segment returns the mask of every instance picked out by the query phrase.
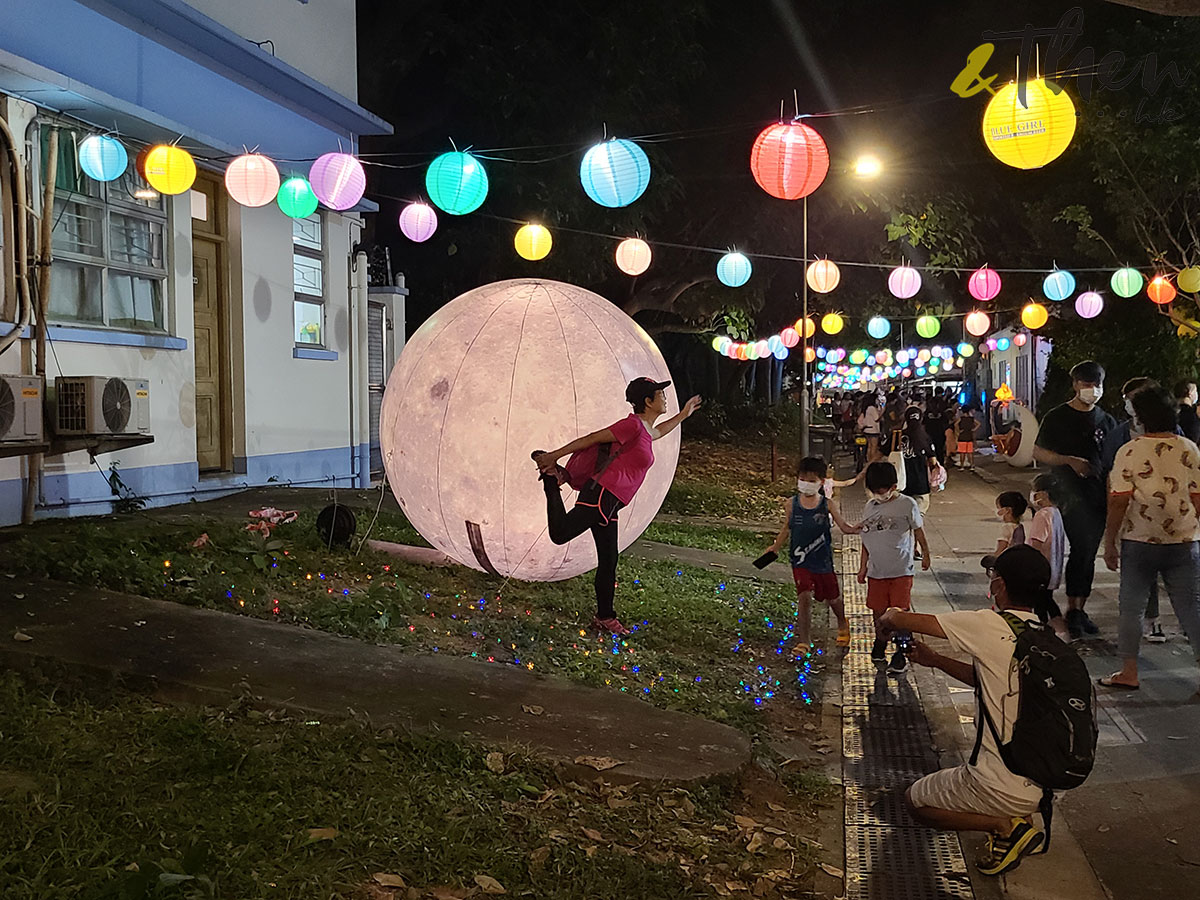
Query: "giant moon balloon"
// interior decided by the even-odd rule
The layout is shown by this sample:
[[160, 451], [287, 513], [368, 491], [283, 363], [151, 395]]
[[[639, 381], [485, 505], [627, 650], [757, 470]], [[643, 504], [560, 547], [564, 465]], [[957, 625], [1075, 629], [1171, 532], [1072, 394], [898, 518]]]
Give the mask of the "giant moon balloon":
[[[530, 455], [533, 450], [555, 448], [626, 417], [632, 410], [623, 398], [627, 382], [642, 375], [663, 382], [671, 378], [662, 355], [649, 335], [611, 302], [580, 287], [540, 278], [497, 282], [467, 292], [436, 311], [408, 341], [386, 385], [380, 428], [385, 468], [397, 500], [408, 519], [433, 546], [464, 565], [493, 574], [530, 581], [556, 581], [579, 575], [597, 565], [594, 545], [589, 532], [561, 547], [549, 541], [545, 496]], [[663, 502], [677, 466], [679, 429], [654, 442], [655, 461], [636, 497], [619, 515], [619, 548], [624, 550], [647, 528]], [[667, 418], [680, 410], [673, 388], [667, 388]], [[575, 494], [564, 484], [564, 501], [569, 509]]]

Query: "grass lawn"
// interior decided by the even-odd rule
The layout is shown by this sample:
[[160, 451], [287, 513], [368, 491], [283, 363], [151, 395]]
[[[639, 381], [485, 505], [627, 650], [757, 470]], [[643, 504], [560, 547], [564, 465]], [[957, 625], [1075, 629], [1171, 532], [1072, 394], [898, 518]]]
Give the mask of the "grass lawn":
[[[791, 653], [796, 611], [794, 592], [787, 586], [729, 579], [703, 569], [625, 557], [620, 561], [617, 603], [622, 620], [638, 630], [629, 639], [599, 638], [589, 630], [594, 601], [590, 574], [558, 583], [509, 582], [499, 597], [500, 580], [468, 569], [423, 567], [369, 551], [327, 550], [314, 531], [315, 510], [305, 509], [296, 523], [279, 527], [270, 541], [245, 531], [236, 519], [203, 517], [203, 507], [192, 507], [185, 523], [170, 519], [170, 511], [151, 511], [101, 519], [49, 521], [21, 531], [19, 538], [0, 545], [0, 570], [33, 574], [219, 610], [303, 624], [336, 633], [423, 651], [468, 656], [560, 675], [577, 682], [634, 693], [658, 705], [706, 716], [757, 734], [764, 729], [764, 706], [815, 703], [810, 683], [824, 659]], [[739, 541], [746, 555], [762, 550], [754, 535], [714, 533], [712, 543]], [[389, 526], [397, 533], [408, 527], [395, 512]], [[191, 546], [201, 532], [209, 535], [205, 547]]]
[[647, 785], [617, 787], [570, 782], [548, 765], [515, 753], [435, 737], [373, 730], [364, 723], [304, 720], [235, 705], [226, 710], [164, 707], [132, 693], [0, 672], [0, 882], [5, 900], [44, 898], [383, 898], [453, 900], [505, 890], [508, 895], [553, 898], [686, 898], [750, 890], [767, 899], [797, 895], [806, 888], [818, 853], [802, 836], [831, 788], [810, 775], [754, 768], [740, 783], [715, 783], [686, 790]]
[[668, 544], [740, 555], [752, 559], [760, 555], [775, 537], [775, 532], [757, 532], [739, 528], [656, 521], [642, 535], [644, 539]]
[[773, 520], [778, 516], [782, 500], [794, 493], [796, 458], [792, 448], [777, 446], [776, 480], [771, 479], [771, 443], [739, 445], [694, 438], [685, 436], [681, 449], [678, 470], [661, 511], [681, 515], [719, 517], [752, 521]]

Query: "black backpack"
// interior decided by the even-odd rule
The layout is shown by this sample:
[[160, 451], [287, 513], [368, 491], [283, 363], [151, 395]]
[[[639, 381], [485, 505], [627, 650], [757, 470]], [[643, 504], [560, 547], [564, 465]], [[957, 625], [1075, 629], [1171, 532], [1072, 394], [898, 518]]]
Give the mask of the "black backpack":
[[1095, 694], [1088, 671], [1076, 652], [1046, 625], [1003, 612], [1001, 616], [1017, 638], [1013, 654], [1019, 673], [1019, 692], [1018, 711], [1010, 742], [1004, 743], [982, 697], [977, 681], [978, 704], [982, 714], [970, 763], [975, 766], [982, 741], [985, 721], [995, 740], [1004, 764], [1013, 773], [1024, 777], [1044, 789], [1039, 808], [1044, 818], [1045, 836], [1043, 851], [1049, 848], [1053, 790], [1079, 787], [1093, 768], [1098, 734], [1095, 712]]

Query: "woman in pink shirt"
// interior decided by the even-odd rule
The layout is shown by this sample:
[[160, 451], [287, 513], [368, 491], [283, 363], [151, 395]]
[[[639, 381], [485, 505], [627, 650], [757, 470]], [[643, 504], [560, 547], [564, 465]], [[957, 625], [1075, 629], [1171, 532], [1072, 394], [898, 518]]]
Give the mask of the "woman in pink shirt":
[[[695, 411], [701, 403], [699, 396], [691, 397], [677, 415], [655, 426], [655, 421], [666, 412], [665, 388], [671, 384], [642, 377], [629, 382], [625, 398], [633, 407], [633, 413], [609, 427], [581, 437], [554, 451], [534, 451], [532, 456], [538, 467], [547, 498], [549, 535], [554, 544], [564, 544], [590, 530], [596, 545], [598, 563], [595, 578], [597, 609], [594, 626], [615, 634], [627, 634], [628, 630], [617, 619], [613, 606], [618, 552], [617, 512], [631, 502], [654, 461], [652, 442], [667, 434]], [[569, 512], [564, 509], [560, 486], [566, 479], [566, 470], [557, 464], [559, 459], [598, 445], [609, 445], [606, 458], [600, 448], [600, 462], [594, 474], [581, 489], [574, 506]]]

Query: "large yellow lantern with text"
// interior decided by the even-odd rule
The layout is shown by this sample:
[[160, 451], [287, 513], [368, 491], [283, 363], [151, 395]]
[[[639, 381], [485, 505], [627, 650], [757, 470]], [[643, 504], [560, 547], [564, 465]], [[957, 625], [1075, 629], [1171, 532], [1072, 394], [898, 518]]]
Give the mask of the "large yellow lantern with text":
[[140, 167], [147, 182], [156, 190], [165, 195], [177, 195], [188, 191], [194, 183], [197, 171], [195, 163], [190, 153], [183, 149], [174, 145], [160, 144], [149, 149], [140, 161]]
[[1015, 168], [1026, 169], [1040, 168], [1060, 156], [1069, 146], [1076, 129], [1076, 113], [1074, 105], [1066, 91], [1040, 77], [1024, 82], [1022, 103], [1022, 85], [1012, 82], [1005, 86], [991, 99], [984, 113], [982, 131], [986, 148], [1000, 161]]
[[552, 246], [552, 237], [548, 229], [538, 224], [526, 224], [517, 231], [514, 242], [516, 251], [522, 258], [532, 261], [541, 260], [549, 254]]

